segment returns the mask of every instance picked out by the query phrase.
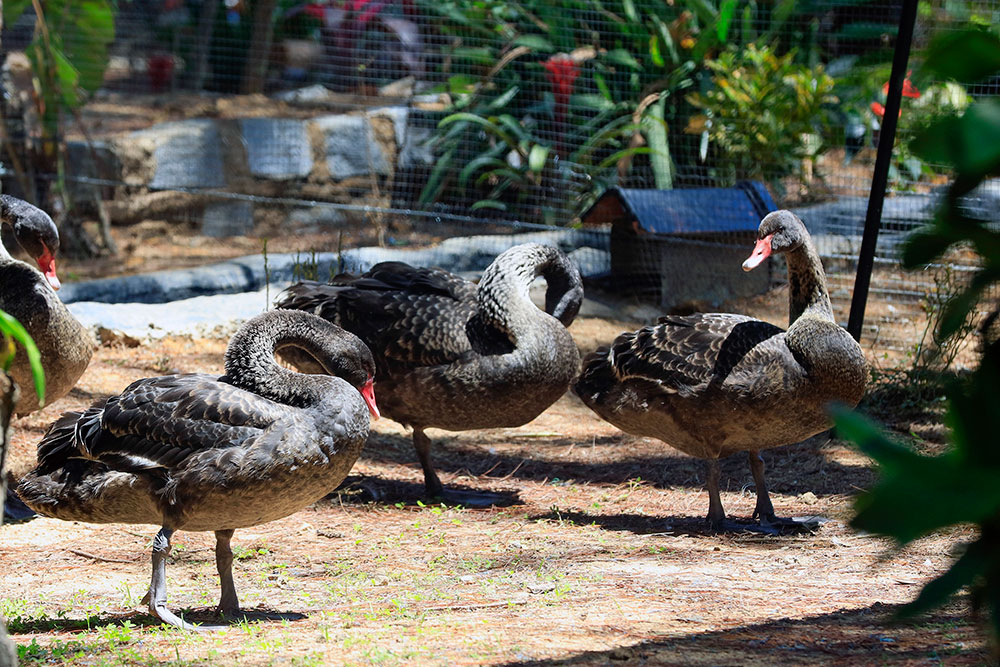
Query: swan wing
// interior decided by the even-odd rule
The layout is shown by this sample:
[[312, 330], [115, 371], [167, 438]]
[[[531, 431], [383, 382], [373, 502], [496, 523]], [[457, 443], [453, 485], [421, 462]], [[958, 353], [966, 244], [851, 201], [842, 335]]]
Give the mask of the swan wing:
[[712, 382], [725, 382], [736, 368], [750, 366], [772, 355], [772, 341], [783, 332], [781, 328], [759, 320], [736, 314], [698, 314], [689, 316], [669, 316], [660, 319], [659, 323], [619, 337], [612, 345], [608, 354], [608, 360], [620, 381], [632, 378], [648, 380], [673, 390], [691, 389]]
[[455, 275], [439, 269], [416, 268], [399, 262], [386, 262], [377, 265], [361, 276], [337, 276], [329, 286], [317, 283], [300, 283], [289, 288], [280, 296], [277, 304], [279, 308], [294, 308], [312, 312], [347, 329], [363, 340], [373, 352], [380, 376], [401, 369], [452, 363], [471, 349], [465, 325], [475, 312], [475, 285]]
[[278, 420], [292, 415], [294, 409], [233, 386], [213, 376], [190, 374], [143, 379], [132, 384], [121, 393], [95, 405], [84, 413], [68, 413], [53, 425], [38, 447], [40, 465], [52, 468], [68, 458], [85, 458], [103, 462], [117, 469], [133, 471], [175, 467], [193, 454], [207, 450], [244, 446]]

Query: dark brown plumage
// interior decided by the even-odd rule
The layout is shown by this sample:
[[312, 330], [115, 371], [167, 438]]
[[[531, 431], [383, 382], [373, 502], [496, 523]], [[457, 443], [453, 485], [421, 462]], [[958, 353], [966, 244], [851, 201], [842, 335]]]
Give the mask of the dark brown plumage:
[[[524, 244], [505, 251], [487, 268], [478, 286], [444, 270], [412, 267], [398, 262], [380, 263], [362, 276], [339, 276], [330, 286], [312, 282], [295, 284], [278, 297], [278, 307], [311, 311], [355, 333], [371, 347], [378, 370], [376, 381], [382, 409], [388, 417], [413, 427], [413, 440], [424, 471], [427, 494], [469, 504], [481, 502], [480, 497], [444, 489], [431, 464], [425, 428], [434, 427], [456, 431], [521, 425], [535, 418], [564, 393], [579, 370], [579, 353], [566, 327], [573, 321], [582, 301], [582, 281], [575, 265], [557, 248], [536, 244]], [[529, 285], [540, 274], [547, 282], [546, 313], [534, 306], [529, 297]], [[313, 370], [308, 356], [285, 350], [282, 355], [302, 370]]]
[[[95, 345], [92, 337], [69, 312], [53, 290], [59, 287], [54, 258], [59, 248], [59, 237], [55, 224], [45, 212], [28, 203], [3, 194], [0, 198], [0, 223], [11, 228], [20, 246], [36, 260], [42, 272], [23, 262], [13, 259], [0, 243], [0, 308], [18, 320], [31, 336], [39, 350], [46, 381], [45, 403], [51, 403], [70, 391], [89, 364]], [[39, 406], [27, 355], [19, 349], [8, 372], [21, 390], [14, 412], [21, 415], [36, 411]]]
[[834, 320], [821, 262], [803, 223], [789, 211], [776, 211], [765, 217], [760, 226], [757, 246], [743, 268], [751, 270], [772, 253], [785, 253], [790, 283], [790, 325], [787, 331], [764, 322], [736, 314], [703, 314], [663, 317], [658, 324], [619, 336], [609, 348], [602, 348], [587, 357], [574, 390], [593, 411], [628, 433], [657, 438], [682, 451], [708, 460], [709, 518], [717, 529], [726, 527], [725, 514], [719, 498], [718, 459], [742, 451], [748, 452], [758, 497], [755, 513], [766, 527], [782, 523], [774, 514], [764, 481], [760, 450], [801, 441], [829, 427], [827, 405], [834, 400], [855, 406], [864, 394], [869, 371], [861, 346]]
[[[172, 375], [135, 381], [120, 394], [98, 402], [82, 413], [69, 412], [52, 425], [38, 446], [38, 467], [22, 479], [16, 491], [34, 511], [61, 519], [94, 522], [150, 523], [163, 526], [154, 545], [149, 610], [168, 624], [190, 627], [167, 610], [163, 567], [171, 534], [178, 529], [216, 531], [217, 555], [223, 593], [219, 609], [231, 616], [239, 611], [232, 580], [229, 541], [234, 529], [282, 518], [318, 500], [345, 477], [361, 451], [369, 430], [369, 410], [377, 415], [372, 388], [374, 363], [367, 348], [357, 337], [317, 317], [301, 312], [270, 311], [246, 322], [231, 339], [225, 356], [226, 375], [220, 377], [198, 374]], [[328, 375], [303, 375], [280, 367], [274, 360], [274, 351], [288, 344], [308, 350]]]

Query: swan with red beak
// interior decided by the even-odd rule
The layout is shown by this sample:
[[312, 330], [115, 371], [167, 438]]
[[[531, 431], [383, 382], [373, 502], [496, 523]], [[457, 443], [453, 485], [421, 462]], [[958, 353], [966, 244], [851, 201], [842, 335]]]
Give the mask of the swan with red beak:
[[[18, 320], [31, 336], [39, 350], [45, 378], [44, 403], [50, 403], [70, 391], [89, 363], [95, 344], [91, 335], [72, 315], [55, 292], [60, 286], [55, 259], [60, 247], [59, 233], [53, 220], [46, 212], [27, 202], [8, 195], [0, 195], [0, 224], [9, 229], [20, 246], [32, 259], [38, 270], [32, 264], [16, 260], [0, 243], [0, 308]], [[19, 351], [14, 357], [9, 373], [20, 388], [20, 396], [15, 406], [15, 414], [27, 414], [40, 407], [39, 397], [33, 389], [34, 381], [27, 355]]]
[[[60, 242], [57, 227], [49, 215], [42, 210], [24, 201], [8, 195], [0, 195], [0, 223], [11, 228], [18, 243], [36, 262], [47, 282], [52, 288], [58, 290], [61, 284], [56, 271], [55, 256], [59, 249]], [[8, 254], [4, 248], [3, 253]]]

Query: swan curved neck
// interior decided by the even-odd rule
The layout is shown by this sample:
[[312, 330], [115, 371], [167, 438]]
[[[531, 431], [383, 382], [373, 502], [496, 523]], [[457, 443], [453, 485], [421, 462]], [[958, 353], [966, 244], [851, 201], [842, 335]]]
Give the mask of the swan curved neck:
[[290, 405], [303, 406], [317, 403], [322, 397], [322, 376], [314, 376], [298, 373], [280, 366], [275, 359], [275, 352], [282, 347], [291, 346], [302, 348], [319, 360], [327, 358], [330, 352], [319, 342], [323, 336], [308, 322], [299, 317], [297, 311], [277, 311], [282, 313], [282, 317], [269, 317], [259, 316], [245, 323], [231, 339], [225, 354], [225, 370], [227, 379], [234, 385], [275, 401]]
[[814, 315], [835, 322], [831, 304], [826, 285], [825, 275], [820, 257], [810, 239], [806, 238], [800, 247], [785, 254], [789, 280], [789, 326], [805, 314]]
[[479, 313], [483, 320], [511, 333], [521, 318], [534, 316], [537, 310], [530, 298], [529, 291], [531, 283], [539, 276], [544, 277], [547, 283], [546, 300], [546, 311], [568, 326], [576, 316], [583, 298], [583, 287], [579, 272], [569, 259], [557, 248], [536, 244], [530, 244], [513, 248], [501, 254], [485, 271], [477, 289], [477, 303]]

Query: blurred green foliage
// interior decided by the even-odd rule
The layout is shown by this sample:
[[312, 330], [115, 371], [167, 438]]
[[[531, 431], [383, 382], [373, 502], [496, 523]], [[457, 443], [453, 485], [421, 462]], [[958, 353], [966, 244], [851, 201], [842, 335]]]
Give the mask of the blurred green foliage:
[[[879, 464], [881, 478], [875, 487], [858, 498], [852, 526], [891, 537], [902, 546], [931, 532], [960, 523], [976, 523], [980, 533], [947, 572], [925, 586], [917, 598], [903, 610], [914, 614], [940, 604], [961, 588], [970, 587], [975, 607], [986, 612], [995, 648], [1000, 645], [1000, 449], [997, 438], [1000, 428], [1000, 340], [997, 329], [1000, 310], [988, 294], [1000, 278], [1000, 231], [972, 216], [963, 199], [988, 177], [1000, 173], [1000, 99], [986, 98], [975, 101], [963, 112], [936, 118], [911, 141], [911, 150], [924, 161], [951, 166], [956, 174], [931, 225], [912, 234], [904, 247], [903, 262], [909, 268], [919, 268], [937, 260], [954, 247], [971, 247], [980, 258], [980, 267], [970, 281], [946, 305], [935, 334], [939, 341], [953, 335], [971, 320], [979, 323], [982, 352], [978, 367], [968, 378], [952, 380], [947, 389], [948, 407], [946, 422], [951, 431], [951, 450], [938, 457], [923, 456], [892, 440], [874, 423], [845, 409], [834, 412], [839, 434], [853, 441]], [[924, 69], [928, 75], [970, 84], [1000, 73], [1000, 36], [987, 28], [972, 28], [936, 38], [928, 49]]]
[[[431, 143], [439, 158], [419, 198], [422, 205], [441, 200], [467, 202], [474, 207], [506, 211], [528, 220], [558, 223], [567, 209], [578, 212], [586, 208], [606, 187], [621, 182], [638, 163], [650, 172], [658, 188], [673, 188], [677, 148], [695, 156], [700, 140], [668, 126], [667, 119], [685, 118], [693, 112], [685, 95], [710, 84], [706, 63], [730, 45], [773, 42], [791, 32], [784, 29], [795, 9], [793, 2], [763, 4], [747, 0], [685, 0], [675, 3], [628, 0], [527, 0], [519, 3], [502, 0], [420, 0], [422, 10], [441, 17], [438, 29], [448, 39], [439, 56], [448, 81], [441, 89], [452, 102]], [[575, 69], [567, 104], [560, 98], [565, 91], [551, 65], [558, 60], [571, 60]]]
[[101, 86], [109, 58], [108, 48], [114, 37], [114, 15], [111, 3], [107, 0], [7, 0], [3, 5], [4, 25], [13, 25], [29, 6], [33, 5], [36, 13], [36, 26], [34, 38], [26, 49], [37, 82], [39, 97], [38, 103], [44, 133], [47, 138], [58, 137], [62, 113], [80, 108], [91, 94]]
[[688, 132], [707, 132], [708, 137], [722, 152], [721, 162], [726, 171], [725, 180], [731, 183], [743, 178], [777, 181], [788, 174], [799, 173], [804, 160], [813, 160], [824, 148], [825, 126], [829, 123], [828, 114], [836, 101], [833, 78], [826, 74], [822, 65], [808, 66], [795, 62], [795, 51], [779, 56], [771, 46], [750, 44], [744, 48], [727, 50], [705, 63], [712, 76], [713, 87], [706, 92], [693, 94], [687, 99], [704, 114], [692, 117]]

